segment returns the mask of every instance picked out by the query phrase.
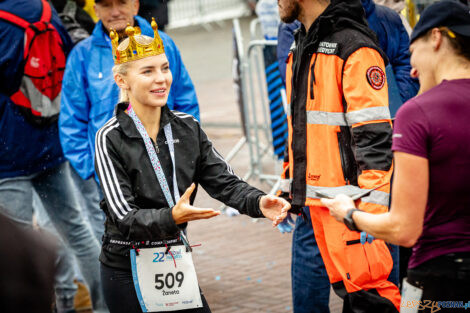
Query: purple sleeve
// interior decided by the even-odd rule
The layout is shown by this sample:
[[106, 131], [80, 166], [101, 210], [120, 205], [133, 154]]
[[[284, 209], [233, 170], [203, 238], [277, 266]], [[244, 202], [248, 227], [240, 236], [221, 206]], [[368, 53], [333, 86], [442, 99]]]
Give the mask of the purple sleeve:
[[428, 121], [423, 111], [414, 100], [410, 100], [401, 107], [397, 113], [394, 125], [392, 150], [403, 152], [426, 158], [428, 158], [428, 145], [427, 145], [429, 133]]

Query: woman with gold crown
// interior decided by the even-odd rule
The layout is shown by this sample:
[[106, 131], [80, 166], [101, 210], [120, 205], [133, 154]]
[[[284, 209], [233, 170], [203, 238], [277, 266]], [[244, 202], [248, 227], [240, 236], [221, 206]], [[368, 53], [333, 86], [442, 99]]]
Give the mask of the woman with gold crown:
[[283, 199], [265, 194], [237, 177], [226, 162], [215, 149], [197, 121], [191, 115], [169, 110], [166, 103], [172, 82], [172, 76], [162, 42], [157, 31], [157, 24], [153, 20], [154, 38], [142, 35], [137, 27], [127, 27], [126, 32], [130, 36], [119, 44], [117, 34], [112, 30], [110, 34], [115, 64], [113, 71], [115, 80], [121, 91], [121, 101], [116, 108], [116, 114], [96, 134], [96, 156], [95, 165], [105, 199], [100, 204], [106, 214], [105, 231], [101, 256], [101, 273], [105, 298], [111, 313], [154, 312], [210, 312], [210, 308], [200, 290], [191, 255], [192, 248], [187, 239], [185, 230], [188, 221], [216, 217], [220, 212], [207, 208], [198, 208], [191, 205], [195, 196], [193, 192], [199, 184], [213, 197], [251, 217], [269, 217], [275, 226], [286, 217], [290, 205]]

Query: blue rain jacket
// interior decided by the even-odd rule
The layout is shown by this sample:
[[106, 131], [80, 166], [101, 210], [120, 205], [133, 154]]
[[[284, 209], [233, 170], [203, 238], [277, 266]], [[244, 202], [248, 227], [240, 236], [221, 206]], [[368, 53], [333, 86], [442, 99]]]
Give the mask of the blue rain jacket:
[[288, 54], [289, 54], [291, 45], [294, 41], [294, 31], [300, 27], [301, 23], [297, 20], [292, 23], [287, 24], [282, 22], [279, 24], [278, 33], [277, 56], [278, 60], [278, 64], [282, 79], [285, 85], [286, 70]]
[[411, 65], [410, 64], [409, 41], [409, 37], [398, 13], [387, 7], [375, 4], [372, 0], [361, 0], [369, 26], [376, 34], [378, 38], [380, 46], [389, 59], [402, 101], [405, 102], [416, 95], [419, 89], [419, 84], [418, 80], [414, 79], [410, 76]]
[[[57, 123], [44, 127], [37, 127], [27, 122], [14, 103], [8, 97], [19, 89], [22, 77], [22, 65], [24, 50], [24, 30], [10, 23], [0, 19], [0, 66], [0, 179], [5, 178], [30, 175], [56, 166], [65, 161], [60, 145]], [[30, 22], [35, 22], [39, 20], [42, 12], [42, 5], [40, 0], [8, 0], [0, 2], [0, 10], [6, 11], [16, 15]], [[72, 46], [71, 40], [62, 25], [56, 11], [52, 8], [52, 23], [62, 38], [65, 52], [68, 53]]]
[[[113, 115], [114, 109], [119, 99], [119, 89], [113, 78], [112, 69], [114, 65], [111, 42], [100, 20], [96, 25], [91, 36], [77, 44], [71, 52], [67, 62], [62, 88], [61, 109], [59, 120], [60, 141], [65, 155], [82, 178], [87, 179], [94, 174], [95, 134]], [[199, 119], [199, 109], [195, 89], [182, 60], [178, 49], [170, 37], [162, 32], [158, 32], [163, 42], [173, 77], [173, 81], [167, 103], [169, 108], [190, 114]], [[136, 15], [135, 19], [143, 34], [153, 37], [153, 30], [148, 22]]]

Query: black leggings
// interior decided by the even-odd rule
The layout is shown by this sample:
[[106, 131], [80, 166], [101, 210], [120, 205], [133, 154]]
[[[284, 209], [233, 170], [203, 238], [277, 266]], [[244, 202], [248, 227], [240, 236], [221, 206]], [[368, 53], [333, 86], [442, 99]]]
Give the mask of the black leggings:
[[[132, 274], [130, 270], [128, 271], [109, 267], [105, 265], [101, 264], [101, 277], [105, 300], [110, 312], [111, 313], [142, 313], [141, 307], [138, 301], [134, 287]], [[212, 313], [203, 294], [201, 292], [201, 299], [203, 304], [202, 308], [173, 311], [175, 313], [179, 312], [184, 313]]]

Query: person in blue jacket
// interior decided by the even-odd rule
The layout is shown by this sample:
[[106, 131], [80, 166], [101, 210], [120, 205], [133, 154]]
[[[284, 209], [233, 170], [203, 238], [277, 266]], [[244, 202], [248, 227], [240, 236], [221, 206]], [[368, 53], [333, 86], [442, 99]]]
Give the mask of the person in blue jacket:
[[[370, 28], [376, 33], [380, 46], [387, 56], [391, 65], [387, 70], [387, 79], [389, 83], [389, 89], [390, 111], [393, 118], [400, 105], [416, 95], [419, 89], [419, 81], [410, 76], [411, 67], [410, 63], [409, 42], [409, 37], [407, 32], [398, 13], [391, 9], [385, 6], [376, 4], [371, 0], [361, 0], [366, 16]], [[399, 94], [399, 98], [393, 98], [394, 87]]]
[[[326, 270], [315, 239], [308, 210], [304, 210], [304, 217], [298, 217], [295, 222], [295, 227], [293, 237], [291, 270], [292, 290], [294, 313], [329, 313], [329, 301], [330, 285]], [[389, 66], [387, 66], [387, 79], [389, 86], [389, 97], [390, 109], [393, 117], [400, 105], [417, 94], [419, 87], [419, 82], [410, 76], [410, 70], [409, 37], [398, 13], [384, 6], [376, 4], [371, 0], [361, 0], [369, 26], [377, 35], [380, 46], [389, 59]], [[291, 46], [294, 41], [294, 33], [300, 26], [300, 22], [296, 21], [290, 24], [279, 23], [277, 52], [279, 68], [285, 82], [286, 62]], [[398, 267], [395, 266], [388, 280], [398, 284]], [[281, 232], [292, 231], [292, 227], [286, 221], [278, 226]], [[398, 265], [398, 252], [397, 247], [393, 247], [392, 253], [394, 264]]]
[[[58, 123], [54, 122], [46, 126], [38, 126], [30, 122], [21, 112], [20, 108], [9, 97], [19, 89], [24, 75], [24, 47], [25, 33], [24, 29], [0, 18], [0, 48], [2, 52], [0, 58], [0, 146], [0, 205], [4, 214], [24, 227], [32, 227], [33, 215], [33, 195], [37, 194], [38, 198], [60, 235], [69, 246], [77, 258], [83, 275], [90, 291], [95, 312], [106, 312], [99, 272], [99, 245], [82, 216], [75, 194], [75, 188], [72, 182], [70, 168], [63, 155], [59, 140]], [[31, 23], [39, 21], [43, 10], [47, 10], [47, 1], [35, 0], [2, 0], [0, 4], [0, 10], [17, 16]], [[56, 12], [52, 7], [51, 12], [51, 23], [60, 35], [65, 56], [69, 53], [72, 43]], [[56, 299], [71, 298], [73, 304], [76, 287], [60, 285], [62, 277], [56, 276]], [[33, 97], [28, 97], [31, 102], [38, 101]]]
[[[135, 0], [97, 0], [95, 4], [95, 11], [100, 20], [96, 25], [91, 36], [76, 45], [71, 52], [68, 58], [63, 83], [59, 124], [60, 139], [65, 156], [83, 179], [88, 179], [94, 175], [95, 136], [97, 131], [112, 117], [115, 104], [119, 98], [119, 89], [113, 79], [112, 69], [113, 65], [111, 42], [108, 35], [110, 28], [114, 28], [119, 33], [123, 34], [128, 22], [132, 26], [139, 26], [143, 35], [152, 35], [153, 31], [149, 23], [144, 19], [136, 15], [139, 7], [139, 2]], [[168, 100], [168, 108], [190, 114], [199, 120], [199, 109], [195, 89], [181, 58], [179, 51], [172, 39], [163, 32], [159, 32], [164, 44], [175, 83], [172, 88]]]
[[[104, 232], [104, 214], [99, 206], [99, 200], [103, 198], [94, 172], [95, 140], [96, 133], [114, 114], [114, 108], [119, 98], [119, 89], [114, 81], [112, 71], [113, 64], [111, 43], [108, 35], [110, 28], [114, 28], [123, 37], [125, 28], [127, 24], [139, 26], [143, 35], [153, 35], [153, 31], [149, 23], [144, 19], [136, 15], [139, 8], [139, 0], [96, 0], [95, 5], [95, 11], [100, 20], [96, 25], [91, 36], [77, 44], [72, 50], [67, 61], [63, 83], [59, 121], [60, 140], [65, 156], [73, 167], [72, 175], [81, 195], [81, 201], [93, 231], [97, 237], [101, 238]], [[192, 82], [182, 60], [178, 49], [170, 37], [163, 32], [159, 32], [164, 44], [174, 80], [177, 84], [173, 85], [168, 100], [169, 108], [193, 115], [199, 121], [199, 108], [195, 90]]]

